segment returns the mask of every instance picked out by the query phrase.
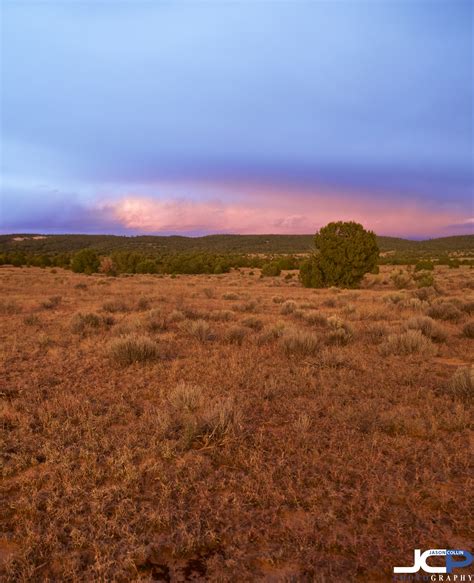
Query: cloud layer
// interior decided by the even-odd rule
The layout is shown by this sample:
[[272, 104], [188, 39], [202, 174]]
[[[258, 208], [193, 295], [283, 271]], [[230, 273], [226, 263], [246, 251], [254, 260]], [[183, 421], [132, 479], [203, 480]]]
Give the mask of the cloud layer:
[[462, 0], [393, 2], [255, 2], [26, 3], [2, 2], [1, 42], [2, 61], [0, 230], [111, 232], [309, 232], [331, 218], [356, 218], [386, 234], [437, 235], [455, 231], [472, 216], [473, 70], [471, 43], [472, 2]]

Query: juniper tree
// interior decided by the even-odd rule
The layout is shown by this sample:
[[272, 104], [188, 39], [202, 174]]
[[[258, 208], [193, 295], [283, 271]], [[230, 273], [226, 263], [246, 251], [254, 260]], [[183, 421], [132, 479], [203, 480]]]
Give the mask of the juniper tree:
[[359, 284], [365, 274], [372, 271], [376, 268], [379, 251], [374, 233], [364, 229], [362, 225], [352, 221], [348, 222], [339, 221], [330, 223], [324, 227], [314, 237], [315, 251], [311, 258], [302, 264], [300, 270], [300, 279], [305, 287], [313, 287], [317, 288], [335, 286], [350, 288], [355, 287]]

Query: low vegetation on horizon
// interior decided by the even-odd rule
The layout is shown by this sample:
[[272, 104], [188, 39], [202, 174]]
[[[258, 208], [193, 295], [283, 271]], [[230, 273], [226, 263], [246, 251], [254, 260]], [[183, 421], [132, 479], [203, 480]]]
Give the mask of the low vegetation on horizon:
[[[309, 253], [313, 247], [314, 234], [302, 235], [236, 235], [232, 234], [210, 235], [197, 237], [177, 236], [142, 235], [132, 236], [67, 234], [55, 235], [21, 234], [0, 234], [0, 254], [17, 250], [25, 252], [53, 254], [67, 252], [74, 252], [84, 248], [92, 248], [104, 254], [116, 251], [193, 252], [238, 253], [273, 253], [280, 254]], [[474, 235], [462, 235], [428, 239], [420, 241], [394, 237], [377, 236], [377, 244], [382, 252], [443, 253], [465, 251], [474, 252]]]
[[[216, 235], [195, 238], [183, 237], [142, 236], [132, 237], [105, 235], [0, 235], [0, 265], [72, 268], [76, 272], [101, 272], [108, 275], [141, 273], [160, 274], [220, 274], [228, 272], [233, 268], [259, 268], [263, 276], [278, 276], [282, 270], [299, 269], [315, 251], [315, 237], [308, 235]], [[375, 237], [375, 242], [381, 254], [377, 259], [377, 265], [416, 265], [419, 261], [428, 260], [452, 267], [463, 265], [474, 265], [474, 234], [419, 242], [386, 237]], [[308, 281], [315, 277], [306, 271]]]

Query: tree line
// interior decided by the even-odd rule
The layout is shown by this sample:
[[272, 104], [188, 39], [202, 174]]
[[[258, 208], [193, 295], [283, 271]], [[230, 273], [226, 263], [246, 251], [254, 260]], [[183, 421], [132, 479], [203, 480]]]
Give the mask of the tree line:
[[147, 254], [134, 251], [118, 251], [108, 254], [101, 254], [93, 249], [85, 248], [74, 253], [44, 254], [26, 253], [21, 251], [9, 252], [0, 254], [0, 265], [47, 267], [58, 267], [85, 274], [102, 273], [109, 275], [132, 274], [221, 274], [229, 272], [233, 268], [255, 268], [262, 269], [263, 274], [277, 276], [284, 270], [298, 269], [301, 261], [297, 256], [289, 255], [276, 256], [271, 255], [227, 254], [203, 253]]

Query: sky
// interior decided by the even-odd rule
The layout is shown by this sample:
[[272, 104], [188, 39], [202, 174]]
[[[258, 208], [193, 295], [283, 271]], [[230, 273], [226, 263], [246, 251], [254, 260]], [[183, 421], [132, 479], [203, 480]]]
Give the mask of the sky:
[[473, 233], [473, 4], [468, 0], [197, 0], [142, 1], [84, 0], [42, 1], [0, 0], [0, 233], [85, 233], [202, 235], [216, 233], [313, 233], [331, 220], [355, 220], [382, 235], [422, 238]]

